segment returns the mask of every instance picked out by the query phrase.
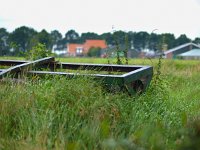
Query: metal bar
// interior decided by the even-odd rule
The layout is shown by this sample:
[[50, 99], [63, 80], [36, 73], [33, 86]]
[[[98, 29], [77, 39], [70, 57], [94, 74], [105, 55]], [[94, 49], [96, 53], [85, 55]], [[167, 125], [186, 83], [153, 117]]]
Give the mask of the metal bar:
[[18, 65], [29, 62], [31, 61], [27, 61], [15, 60], [0, 60], [0, 65], [3, 66], [11, 66]]
[[133, 81], [141, 78], [145, 76], [149, 76], [148, 75], [152, 76], [153, 72], [153, 67], [145, 66], [145, 67], [132, 71], [123, 75], [123, 77], [125, 77], [124, 83], [125, 82], [126, 83], [130, 83], [130, 81]]
[[[97, 64], [79, 63], [56, 63], [52, 62], [48, 64], [50, 66], [47, 66], [47, 64], [43, 64], [41, 67], [45, 68], [47, 67], [51, 67], [57, 69], [61, 68], [64, 69], [69, 69], [78, 70], [76, 69], [83, 70], [95, 70], [108, 71], [125, 72], [129, 72], [140, 68], [144, 66], [134, 65], [135, 66], [125, 65], [104, 64]], [[0, 65], [5, 66], [9, 66], [18, 65], [29, 62], [31, 61], [25, 61], [7, 60], [0, 60]]]
[[0, 69], [0, 72], [4, 71], [6, 69]]
[[120, 65], [108, 64], [110, 65], [106, 64], [96, 64], [80, 63], [60, 63], [59, 65], [59, 63], [54, 67], [59, 68], [65, 69], [69, 69], [78, 70], [76, 69], [83, 70], [94, 70], [107, 71], [124, 72], [129, 72], [140, 68], [143, 66], [136, 66]]
[[[107, 85], [112, 86], [118, 86], [127, 89], [130, 94], [138, 93], [137, 92], [137, 88], [140, 89], [140, 88], [144, 91], [148, 86], [149, 85], [153, 75], [153, 67], [149, 66], [131, 65], [123, 65], [103, 64], [99, 64], [77, 63], [59, 63], [55, 62], [54, 58], [52, 57], [42, 59], [31, 62], [29, 61], [3, 60], [0, 60], [0, 65], [4, 66], [8, 66], [17, 65], [12, 67], [8, 69], [0, 69], [0, 79], [9, 74], [16, 74], [20, 72], [24, 71], [28, 74], [26, 75], [49, 76], [55, 76], [59, 75], [64, 76], [70, 78], [77, 76], [88, 76], [93, 78], [98, 79]], [[81, 70], [91, 70], [99, 72], [96, 74], [78, 73], [56, 72], [55, 73], [55, 69], [60, 69]], [[54, 71], [33, 71], [32, 68], [49, 68]], [[115, 74], [116, 75], [111, 75], [112, 72], [123, 72], [119, 75]], [[108, 74], [99, 74], [100, 71], [108, 71]]]
[[0, 79], [2, 79], [4, 77], [8, 76], [8, 74], [12, 74], [21, 72], [22, 71], [26, 71], [30, 70], [34, 67], [36, 67], [40, 65], [49, 63], [50, 62], [55, 61], [55, 58], [53, 57], [47, 57], [42, 59], [41, 59], [30, 62], [23, 63], [16, 66], [11, 67], [2, 71], [1, 73], [0, 71]]
[[111, 75], [97, 74], [89, 74], [75, 73], [60, 72], [43, 71], [28, 71], [29, 74], [42, 75], [46, 75], [44, 74], [49, 75], [68, 75], [72, 76], [70, 75], [76, 76], [74, 75], [86, 76], [101, 77], [115, 77], [116, 78], [121, 77], [121, 78], [124, 76], [120, 75]]
[[27, 73], [28, 75], [45, 76], [59, 76], [57, 75], [68, 77], [66, 78], [71, 78], [76, 76], [89, 77], [90, 77], [101, 80], [103, 82], [106, 84], [112, 85], [116, 84], [123, 85], [124, 81], [124, 77], [123, 79], [122, 75], [111, 75], [95, 74], [87, 74], [73, 73], [57, 72], [41, 71], [28, 71]]

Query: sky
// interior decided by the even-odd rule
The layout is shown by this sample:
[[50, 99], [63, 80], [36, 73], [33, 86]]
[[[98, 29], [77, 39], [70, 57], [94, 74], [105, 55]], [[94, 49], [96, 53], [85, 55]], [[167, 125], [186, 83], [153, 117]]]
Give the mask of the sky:
[[200, 21], [199, 17], [200, 11], [200, 0], [0, 0], [0, 28], [5, 28], [10, 32], [11, 32], [18, 27], [23, 26], [31, 27], [39, 31], [45, 29], [49, 32], [56, 29], [64, 35], [68, 30], [73, 29], [80, 34], [84, 32], [94, 32], [99, 34], [107, 32], [111, 32], [114, 30], [131, 31], [135, 32], [144, 31], [151, 33], [152, 31], [158, 34], [163, 33], [173, 33], [177, 38], [181, 34], [186, 34], [189, 38], [193, 39], [196, 37], [200, 37]]

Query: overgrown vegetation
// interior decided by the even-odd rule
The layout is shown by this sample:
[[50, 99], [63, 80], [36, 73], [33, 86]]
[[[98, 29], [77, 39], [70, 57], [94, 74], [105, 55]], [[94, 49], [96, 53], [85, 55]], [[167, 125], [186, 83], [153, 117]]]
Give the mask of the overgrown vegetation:
[[[128, 34], [125, 34], [124, 37], [124, 45], [120, 45], [120, 40], [122, 40], [122, 38], [117, 36], [114, 36], [114, 40], [115, 44], [114, 44], [115, 46], [114, 51], [108, 49], [106, 52], [106, 56], [108, 63], [108, 64], [113, 63], [115, 63], [119, 65], [125, 64], [128, 65], [128, 50], [130, 45], [129, 44]], [[112, 63], [110, 58], [115, 58], [117, 59], [113, 62]]]
[[39, 44], [35, 44], [37, 45], [33, 47], [29, 52], [25, 53], [25, 58], [29, 60], [34, 60], [39, 59], [50, 56], [51, 54], [52, 56], [51, 50], [49, 50], [47, 49], [45, 44], [37, 43]]
[[99, 47], [91, 47], [88, 52], [87, 55], [90, 57], [100, 57], [101, 55], [101, 48]]
[[[199, 104], [200, 106], [200, 82], [199, 78], [200, 64], [198, 61], [176, 61], [164, 60], [158, 65], [158, 60], [130, 60], [128, 64], [150, 64], [154, 66], [156, 71], [150, 87], [145, 93], [139, 96], [131, 97], [123, 93], [114, 94], [105, 92], [102, 87], [90, 79], [86, 78], [66, 79], [58, 77], [51, 79], [47, 77], [41, 80], [36, 78], [19, 83], [9, 82], [0, 82], [0, 149], [96, 149], [150, 149], [154, 150], [167, 149], [199, 149], [199, 121], [198, 117], [200, 113]], [[106, 64], [106, 59], [91, 59], [90, 61], [104, 61]], [[78, 59], [73, 60], [67, 59], [64, 61], [78, 61]], [[79, 61], [89, 61], [84, 59], [79, 59]]]

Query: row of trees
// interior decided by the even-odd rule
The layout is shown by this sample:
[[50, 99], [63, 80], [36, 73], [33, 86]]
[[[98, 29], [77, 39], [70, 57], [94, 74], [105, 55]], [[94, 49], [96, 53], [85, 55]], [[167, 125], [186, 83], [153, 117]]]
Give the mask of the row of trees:
[[[9, 33], [5, 28], [1, 28], [0, 31], [0, 55], [23, 55], [27, 52], [33, 47], [37, 45], [38, 43], [42, 43], [45, 44], [48, 49], [51, 49], [53, 44], [54, 42], [55, 44], [58, 40], [62, 39], [62, 35], [58, 32], [60, 37], [55, 43], [54, 34], [57, 34], [57, 32], [55, 31], [51, 31], [53, 32], [49, 33], [45, 30], [43, 30], [40, 32], [38, 32], [32, 28], [31, 28], [23, 26], [22, 27], [15, 29], [13, 32]], [[55, 36], [58, 37], [57, 35]]]
[[[184, 34], [181, 35], [177, 38], [175, 38], [174, 34], [169, 33], [159, 34], [143, 32], [134, 32], [130, 31], [128, 32], [120, 31], [116, 31], [105, 33], [99, 35], [96, 33], [91, 32], [83, 33], [80, 35], [74, 30], [68, 30], [63, 38], [62, 34], [58, 30], [54, 30], [49, 33], [45, 30], [38, 32], [32, 28], [24, 26], [17, 28], [12, 32], [10, 33], [4, 28], [0, 28], [0, 55], [22, 55], [33, 47], [39, 43], [45, 44], [48, 49], [52, 49], [52, 46], [56, 44], [61, 49], [65, 47], [67, 43], [83, 43], [87, 39], [102, 39], [106, 40], [107, 44], [112, 46], [117, 44], [122, 45], [128, 44], [129, 48], [140, 50], [144, 49], [148, 49], [156, 51], [164, 49], [168, 49], [191, 41], [196, 43], [200, 43], [200, 38], [195, 38], [193, 41]], [[125, 39], [129, 40], [126, 43]]]

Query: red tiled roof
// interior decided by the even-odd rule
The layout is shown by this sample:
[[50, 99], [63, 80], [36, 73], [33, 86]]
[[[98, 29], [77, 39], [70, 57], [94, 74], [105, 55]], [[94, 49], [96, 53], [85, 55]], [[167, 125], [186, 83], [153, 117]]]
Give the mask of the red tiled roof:
[[84, 44], [84, 50], [86, 54], [90, 48], [93, 47], [100, 47], [102, 49], [107, 48], [107, 44], [106, 44], [105, 40], [86, 40], [86, 42]]
[[106, 44], [105, 40], [85, 40], [87, 41], [83, 44], [74, 44], [72, 43], [67, 45], [68, 53], [71, 55], [76, 56], [76, 50], [78, 47], [82, 47], [83, 49], [83, 53], [86, 54], [87, 54], [90, 48], [93, 47], [98, 47], [102, 49], [107, 48], [107, 44]]

